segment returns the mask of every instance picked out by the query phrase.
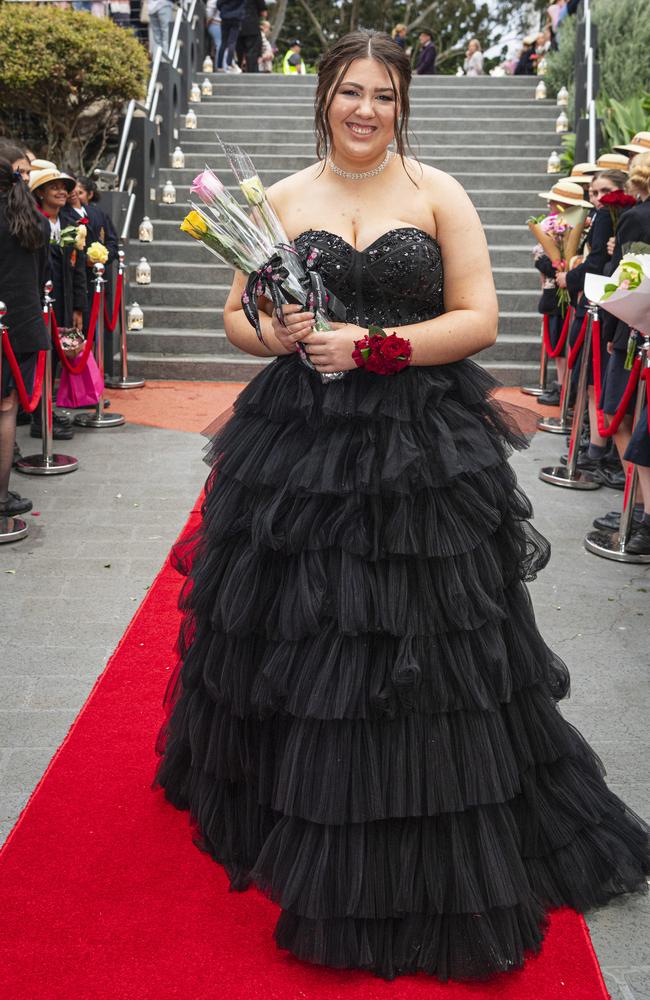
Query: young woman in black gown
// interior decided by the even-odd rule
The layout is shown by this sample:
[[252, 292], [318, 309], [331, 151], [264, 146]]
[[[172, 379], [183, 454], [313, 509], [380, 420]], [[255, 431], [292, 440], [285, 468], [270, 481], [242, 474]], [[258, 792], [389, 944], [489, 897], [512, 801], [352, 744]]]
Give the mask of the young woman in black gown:
[[[331, 966], [369, 969], [384, 977], [421, 970], [443, 979], [477, 977], [521, 967], [526, 953], [541, 948], [547, 909], [565, 904], [581, 910], [643, 886], [648, 865], [647, 828], [606, 788], [598, 758], [556, 709], [568, 686], [568, 672], [537, 632], [526, 583], [549, 558], [549, 546], [528, 522], [531, 510], [506, 459], [520, 439], [490, 395], [495, 383], [467, 357], [495, 341], [497, 308], [485, 238], [470, 199], [450, 176], [401, 156], [408, 113], [409, 61], [387, 36], [364, 31], [342, 38], [322, 59], [315, 105], [320, 162], [275, 185], [270, 195], [299, 253], [318, 268], [328, 288], [347, 308], [347, 322], [331, 333], [318, 333], [299, 306], [284, 307], [285, 326], [263, 315], [264, 348], [240, 308], [244, 277], [236, 276], [224, 316], [229, 339], [247, 353], [278, 356], [239, 396], [234, 415], [212, 442], [201, 530], [190, 549], [178, 555], [188, 571], [179, 664], [168, 690], [155, 783], [178, 808], [189, 809], [197, 843], [225, 867], [236, 890], [255, 884], [280, 904], [277, 944], [302, 959]], [[370, 324], [378, 324], [411, 341], [412, 363], [396, 375], [377, 375], [355, 365], [351, 352]], [[347, 371], [346, 377], [325, 384], [294, 352], [302, 339], [318, 372]]]

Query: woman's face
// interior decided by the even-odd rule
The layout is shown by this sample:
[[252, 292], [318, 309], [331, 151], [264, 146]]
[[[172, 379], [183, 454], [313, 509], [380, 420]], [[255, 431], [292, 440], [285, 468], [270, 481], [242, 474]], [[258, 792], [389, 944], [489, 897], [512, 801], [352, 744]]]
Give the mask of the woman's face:
[[367, 161], [379, 160], [394, 137], [397, 108], [391, 77], [383, 64], [370, 58], [363, 58], [352, 62], [335, 87], [335, 92], [329, 109], [328, 118], [333, 140], [334, 154], [342, 157]]
[[64, 180], [53, 180], [41, 186], [40, 190], [43, 207], [46, 212], [55, 212], [56, 214], [66, 205], [68, 192]]
[[27, 158], [21, 158], [12, 163], [12, 169], [20, 174], [25, 183], [29, 181], [30, 171], [30, 165]]
[[600, 200], [604, 194], [610, 193], [618, 189], [616, 185], [610, 180], [595, 177], [591, 183], [589, 190], [589, 199], [594, 208], [598, 209], [602, 206]]

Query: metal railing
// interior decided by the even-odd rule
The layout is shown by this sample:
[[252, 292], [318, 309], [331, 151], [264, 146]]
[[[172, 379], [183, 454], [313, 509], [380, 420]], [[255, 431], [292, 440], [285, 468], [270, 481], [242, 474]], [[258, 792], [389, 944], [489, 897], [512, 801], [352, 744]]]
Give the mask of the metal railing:
[[584, 0], [581, 22], [578, 26], [575, 72], [575, 105], [574, 109], [576, 138], [576, 161], [586, 160], [594, 162], [598, 154], [598, 139], [599, 133], [596, 103], [599, 86], [599, 71], [597, 55], [597, 29], [592, 16], [592, 7], [589, 0]]

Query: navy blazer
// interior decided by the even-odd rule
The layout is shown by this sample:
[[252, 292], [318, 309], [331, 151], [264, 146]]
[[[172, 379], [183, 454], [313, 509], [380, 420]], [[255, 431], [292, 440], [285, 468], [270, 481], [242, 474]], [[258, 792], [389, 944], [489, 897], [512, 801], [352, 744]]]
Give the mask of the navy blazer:
[[50, 344], [43, 317], [42, 302], [44, 283], [50, 279], [49, 243], [50, 235], [50, 224], [42, 217], [43, 245], [39, 250], [29, 251], [23, 248], [9, 232], [6, 215], [6, 198], [0, 198], [0, 298], [8, 309], [3, 323], [7, 328], [13, 350], [18, 353], [28, 353], [48, 348]]
[[602, 208], [595, 213], [588, 236], [590, 251], [581, 264], [567, 272], [567, 287], [574, 305], [580, 292], [584, 291], [584, 284], [586, 275], [592, 273], [601, 275], [605, 273], [604, 269], [609, 259], [607, 251], [607, 242], [613, 234], [612, 220], [608, 209]]
[[423, 47], [419, 54], [416, 67], [416, 75], [433, 75], [436, 71], [436, 65], [437, 51], [433, 41]]
[[[610, 276], [616, 270], [629, 244], [639, 242], [650, 244], [650, 198], [644, 202], [640, 202], [622, 213], [618, 225], [614, 253], [610, 261], [606, 266], [604, 273]], [[607, 341], [612, 342], [615, 349], [626, 350], [629, 333], [629, 328], [627, 324], [608, 313], [604, 312], [604, 320], [603, 327]]]

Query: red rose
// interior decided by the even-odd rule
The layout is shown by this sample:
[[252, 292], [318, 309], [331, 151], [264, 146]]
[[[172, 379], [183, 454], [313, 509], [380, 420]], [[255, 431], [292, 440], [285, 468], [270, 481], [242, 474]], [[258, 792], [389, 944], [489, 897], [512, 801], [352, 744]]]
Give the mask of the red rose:
[[617, 208], [621, 209], [634, 206], [637, 200], [632, 196], [620, 190], [615, 190], [602, 196], [600, 200], [601, 205], [610, 208]]

